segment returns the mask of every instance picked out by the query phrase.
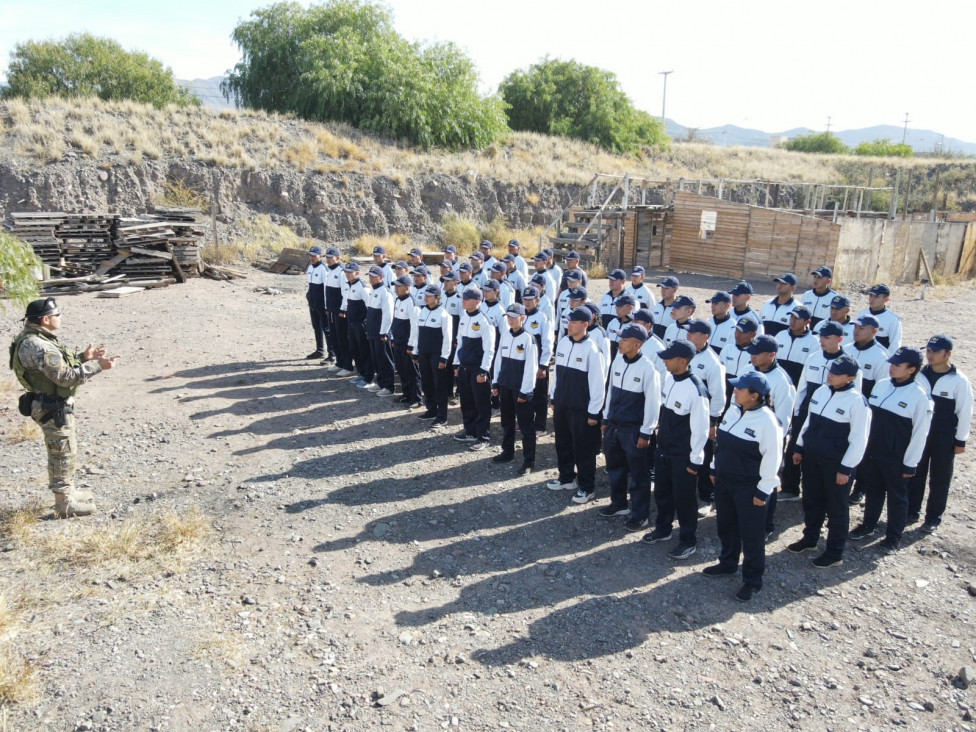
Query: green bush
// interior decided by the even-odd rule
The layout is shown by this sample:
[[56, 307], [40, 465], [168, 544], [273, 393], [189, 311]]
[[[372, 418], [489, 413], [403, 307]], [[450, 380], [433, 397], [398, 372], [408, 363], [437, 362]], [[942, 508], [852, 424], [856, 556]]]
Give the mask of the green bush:
[[477, 250], [482, 238], [478, 225], [473, 221], [456, 214], [445, 214], [440, 223], [442, 240], [444, 245], [453, 245], [458, 249], [459, 255], [467, 255]]
[[28, 42], [17, 45], [12, 53], [7, 73], [8, 86], [2, 91], [2, 97], [42, 98], [51, 96], [72, 97], [95, 97], [105, 100], [131, 100], [151, 104], [157, 108], [173, 103], [179, 105], [199, 105], [200, 100], [177, 84], [171, 70], [143, 52], [127, 51], [114, 40], [95, 37], [89, 34], [74, 34], [61, 41]]
[[408, 42], [393, 29], [392, 17], [384, 7], [361, 0], [336, 0], [307, 8], [293, 2], [281, 2], [253, 12], [250, 19], [240, 22], [231, 35], [244, 55], [222, 86], [223, 93], [241, 106], [293, 114], [309, 119], [341, 121], [369, 131], [403, 139], [425, 148], [437, 146], [455, 149], [487, 146], [507, 133], [502, 102], [496, 97], [481, 98], [477, 90], [477, 75], [473, 63], [453, 44], [439, 43], [428, 46]]
[[843, 154], [850, 151], [839, 138], [829, 132], [823, 132], [799, 136], [791, 139], [781, 145], [782, 148], [789, 151], [830, 154]]
[[864, 142], [858, 145], [853, 151], [854, 155], [863, 156], [888, 157], [913, 157], [914, 151], [912, 147], [905, 143], [894, 143], [889, 139], [878, 139], [871, 142]]
[[28, 244], [0, 230], [0, 297], [0, 309], [6, 309], [5, 302], [8, 299], [19, 306], [25, 307], [30, 301], [38, 298], [39, 289], [35, 273], [40, 271], [42, 263]]

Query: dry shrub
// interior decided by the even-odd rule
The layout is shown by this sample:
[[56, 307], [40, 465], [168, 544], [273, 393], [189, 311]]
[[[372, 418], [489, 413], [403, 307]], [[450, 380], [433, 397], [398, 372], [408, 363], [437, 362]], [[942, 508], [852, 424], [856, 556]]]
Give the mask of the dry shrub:
[[445, 214], [440, 223], [441, 235], [444, 245], [454, 245], [461, 256], [469, 254], [477, 250], [481, 240], [481, 234], [476, 222], [456, 214]]
[[163, 185], [162, 194], [153, 199], [153, 204], [159, 206], [194, 208], [199, 209], [203, 212], [209, 212], [209, 203], [208, 198], [205, 194], [201, 185], [195, 185], [183, 180], [175, 179], [166, 181]]
[[100, 150], [100, 145], [95, 137], [80, 132], [76, 132], [71, 135], [70, 141], [73, 146], [86, 155], [93, 158], [97, 158]]
[[0, 536], [16, 545], [21, 545], [25, 543], [30, 533], [45, 510], [44, 506], [36, 500], [24, 507], [0, 510]]
[[0, 705], [29, 703], [37, 698], [37, 690], [36, 673], [34, 667], [25, 660], [8, 649], [0, 649]]
[[277, 255], [284, 248], [308, 249], [308, 242], [286, 226], [275, 224], [268, 215], [258, 215], [239, 222], [236, 227], [237, 233], [234, 238], [220, 244], [219, 249], [210, 241], [201, 248], [201, 254], [205, 261], [216, 263], [227, 262], [253, 262], [259, 259]]
[[533, 206], [537, 206], [541, 200], [541, 196], [537, 193], [529, 193], [525, 196], [527, 203]]
[[318, 161], [318, 149], [314, 144], [307, 140], [294, 143], [283, 151], [283, 158], [286, 163], [300, 171], [305, 171]]
[[31, 418], [25, 418], [20, 421], [15, 428], [6, 435], [9, 442], [16, 443], [31, 442], [39, 440], [43, 434], [41, 429]]
[[318, 131], [316, 138], [319, 153], [328, 157], [336, 159], [349, 159], [362, 161], [366, 161], [367, 157], [363, 151], [353, 142], [339, 137], [327, 130]]
[[606, 279], [608, 272], [607, 267], [601, 262], [595, 262], [586, 270], [587, 274], [587, 277], [591, 279]]
[[410, 247], [410, 239], [407, 235], [398, 233], [387, 236], [364, 235], [354, 240], [352, 247], [353, 251], [363, 256], [371, 256], [374, 247], [379, 246], [385, 247], [388, 258], [394, 261], [406, 259], [407, 252]]
[[501, 256], [507, 255], [507, 245], [509, 240], [514, 238], [512, 228], [501, 218], [496, 218], [495, 220], [480, 227], [480, 234], [482, 238], [491, 241], [494, 245], [496, 249], [500, 248], [502, 252]]

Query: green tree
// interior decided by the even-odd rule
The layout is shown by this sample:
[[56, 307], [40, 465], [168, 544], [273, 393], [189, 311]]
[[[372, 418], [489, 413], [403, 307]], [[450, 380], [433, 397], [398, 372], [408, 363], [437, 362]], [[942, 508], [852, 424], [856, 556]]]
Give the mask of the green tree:
[[131, 100], [151, 104], [158, 109], [172, 102], [179, 105], [199, 105], [199, 99], [176, 83], [172, 70], [142, 52], [125, 50], [116, 41], [87, 34], [73, 34], [61, 41], [28, 42], [16, 45], [7, 71], [8, 86], [2, 93], [3, 97], [39, 98], [52, 96], [73, 97], [95, 97], [105, 100]]
[[805, 134], [794, 138], [782, 144], [782, 148], [790, 151], [831, 154], [843, 154], [849, 152], [848, 147], [838, 138], [830, 132]]
[[871, 142], [864, 142], [858, 145], [853, 151], [855, 155], [862, 156], [891, 157], [911, 157], [915, 154], [912, 147], [905, 143], [894, 143], [889, 139], [877, 139]]
[[660, 121], [647, 113], [636, 109], [612, 72], [575, 62], [545, 58], [527, 69], [513, 71], [500, 85], [500, 95], [509, 106], [508, 119], [511, 129], [571, 137], [593, 143], [615, 152], [632, 152], [643, 146], [669, 147], [670, 142]]
[[472, 62], [454, 44], [442, 43], [425, 46], [409, 42], [394, 31], [390, 13], [381, 6], [361, 0], [335, 0], [305, 8], [293, 2], [278, 3], [254, 12], [231, 33], [243, 56], [222, 86], [223, 94], [241, 106], [294, 114], [309, 119], [342, 121], [373, 132], [390, 135], [424, 147], [466, 148], [487, 146], [507, 132], [503, 104], [497, 97], [482, 98], [477, 91], [477, 74]]
[[34, 270], [40, 270], [42, 263], [28, 244], [0, 230], [0, 309], [5, 309], [4, 300], [8, 299], [20, 306], [26, 307], [27, 303], [38, 297], [38, 285]]

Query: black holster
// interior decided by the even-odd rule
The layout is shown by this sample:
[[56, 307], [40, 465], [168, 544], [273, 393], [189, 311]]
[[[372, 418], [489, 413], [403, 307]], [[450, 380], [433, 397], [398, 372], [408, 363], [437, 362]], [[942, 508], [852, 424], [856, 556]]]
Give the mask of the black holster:
[[67, 416], [73, 414], [73, 407], [67, 403], [67, 399], [47, 396], [39, 396], [42, 408], [46, 409], [48, 413], [41, 418], [40, 423], [43, 424], [53, 419], [55, 426], [60, 429], [67, 425]]
[[18, 404], [18, 410], [23, 416], [28, 417], [32, 415], [32, 405], [36, 395], [32, 392], [26, 392], [19, 397]]

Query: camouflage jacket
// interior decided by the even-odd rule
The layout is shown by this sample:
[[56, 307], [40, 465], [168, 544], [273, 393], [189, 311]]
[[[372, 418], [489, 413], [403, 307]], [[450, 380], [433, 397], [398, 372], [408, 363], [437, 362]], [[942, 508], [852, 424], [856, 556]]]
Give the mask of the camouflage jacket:
[[76, 354], [60, 343], [54, 333], [34, 324], [28, 324], [11, 345], [10, 367], [24, 386], [33, 392], [64, 397], [73, 396], [79, 386], [102, 370], [96, 360], [83, 362], [83, 353]]

